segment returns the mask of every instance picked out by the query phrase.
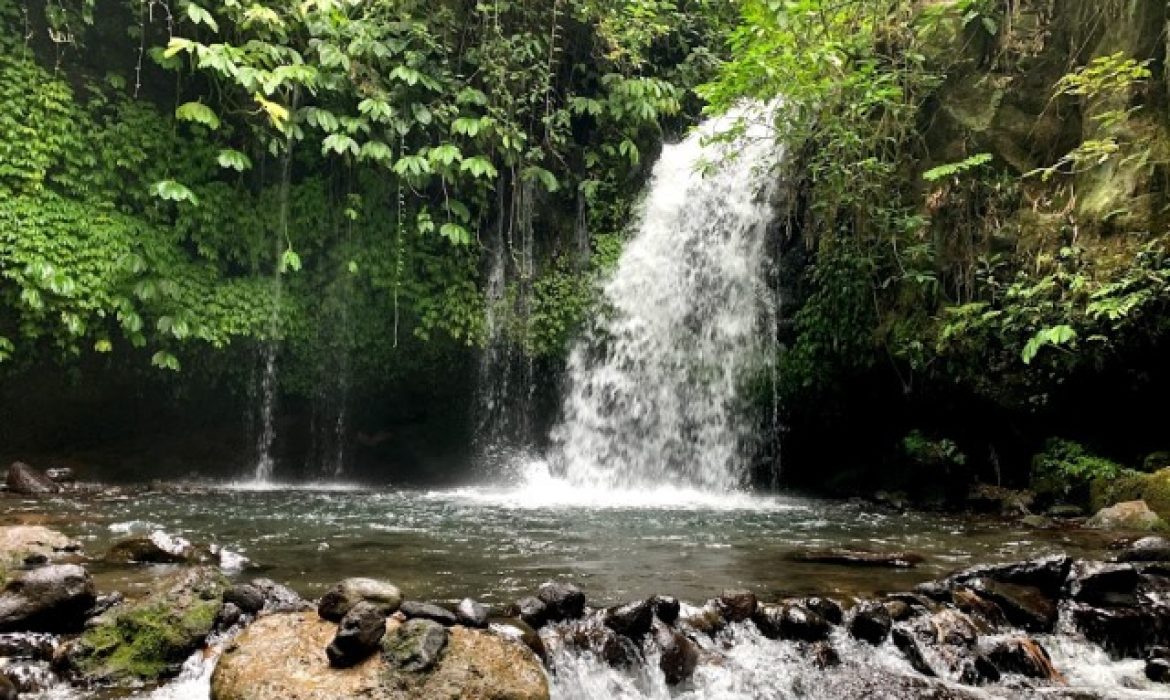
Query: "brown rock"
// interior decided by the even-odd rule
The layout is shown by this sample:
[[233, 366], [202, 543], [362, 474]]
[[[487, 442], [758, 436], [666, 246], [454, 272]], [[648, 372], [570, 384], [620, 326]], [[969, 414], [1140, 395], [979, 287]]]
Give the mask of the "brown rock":
[[[543, 667], [527, 647], [484, 631], [455, 627], [450, 629], [448, 642], [439, 662], [429, 672], [413, 672], [398, 668], [377, 654], [349, 669], [330, 669], [324, 650], [337, 628], [311, 612], [274, 614], [262, 617], [240, 635], [222, 657], [212, 679], [211, 700], [343, 700], [351, 698], [366, 700], [406, 700], [416, 698], [457, 698], [469, 700], [548, 700], [549, 690]], [[400, 623], [390, 618], [386, 631], [395, 632]]]
[[1087, 522], [1087, 527], [1101, 529], [1115, 529], [1148, 531], [1156, 528], [1163, 523], [1157, 514], [1149, 508], [1145, 501], [1138, 500], [1120, 503], [1100, 510]]
[[15, 462], [9, 467], [6, 478], [6, 486], [10, 492], [25, 495], [41, 495], [59, 493], [63, 488], [43, 473], [22, 462]]
[[42, 556], [49, 558], [59, 551], [63, 551], [71, 547], [73, 543], [64, 534], [42, 526], [32, 525], [0, 526], [0, 566], [18, 566], [29, 557]]

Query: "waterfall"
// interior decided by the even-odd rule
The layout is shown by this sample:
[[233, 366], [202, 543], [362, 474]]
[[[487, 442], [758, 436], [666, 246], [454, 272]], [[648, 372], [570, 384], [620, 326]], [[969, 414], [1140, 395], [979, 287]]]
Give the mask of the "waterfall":
[[[747, 417], [743, 383], [769, 359], [769, 316], [775, 312], [764, 274], [779, 153], [768, 122], [770, 111], [758, 108], [736, 112], [703, 124], [681, 143], [666, 146], [656, 166], [636, 229], [609, 281], [603, 286], [603, 316], [571, 352], [562, 422], [553, 431], [552, 467], [576, 486], [610, 489], [667, 486], [726, 492], [745, 485], [755, 423]], [[738, 135], [713, 139], [724, 132]]]

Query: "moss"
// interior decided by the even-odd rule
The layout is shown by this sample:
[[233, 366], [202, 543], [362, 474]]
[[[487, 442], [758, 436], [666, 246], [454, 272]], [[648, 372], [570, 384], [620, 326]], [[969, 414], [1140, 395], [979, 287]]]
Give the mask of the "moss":
[[1170, 468], [1165, 468], [1151, 474], [1144, 474], [1128, 471], [1116, 478], [1103, 478], [1094, 480], [1091, 486], [1091, 505], [1094, 511], [1125, 501], [1142, 500], [1165, 521], [1170, 521]]
[[219, 607], [219, 601], [201, 601], [182, 611], [171, 610], [163, 603], [130, 610], [116, 616], [110, 622], [84, 632], [79, 644], [87, 652], [77, 666], [86, 676], [108, 680], [154, 679], [168, 675], [192, 653], [211, 630]]
[[[1106, 484], [1124, 481], [1122, 477], [1130, 473], [1117, 463], [1094, 454], [1078, 443], [1056, 438], [1047, 441], [1044, 451], [1034, 456], [1032, 462], [1032, 489], [1043, 501], [1062, 501], [1083, 504], [1087, 501], [1096, 504], [1099, 489], [1091, 486], [1098, 483]], [[1115, 501], [1134, 499], [1121, 498]], [[1101, 506], [1094, 505], [1094, 511]]]

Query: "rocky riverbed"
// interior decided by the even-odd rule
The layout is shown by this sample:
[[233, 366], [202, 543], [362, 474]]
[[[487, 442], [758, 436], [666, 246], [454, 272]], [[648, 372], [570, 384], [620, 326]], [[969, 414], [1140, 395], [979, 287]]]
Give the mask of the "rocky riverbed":
[[[1105, 531], [1118, 545], [1096, 557], [1077, 551], [963, 568], [926, 579], [880, 578], [908, 585], [863, 593], [843, 593], [836, 587], [793, 595], [766, 588], [727, 588], [708, 598], [676, 599], [667, 588], [623, 601], [590, 596], [588, 582], [559, 576], [508, 597], [496, 589], [470, 599], [434, 598], [393, 577], [395, 560], [306, 595], [295, 579], [274, 580], [220, 545], [204, 546], [177, 535], [125, 533], [113, 543], [77, 542], [65, 525], [24, 510], [20, 518], [31, 524], [0, 526], [0, 558], [5, 582], [0, 597], [0, 698], [135, 698], [157, 700], [402, 698], [565, 699], [636, 698], [973, 698], [1006, 697], [1170, 699], [1170, 540], [1129, 531]], [[811, 565], [894, 577], [927, 565], [925, 556], [904, 549], [862, 550], [839, 547], [802, 547], [779, 560], [778, 567]], [[139, 572], [134, 579], [94, 577], [104, 566]], [[136, 584], [118, 592], [106, 584], [127, 579]], [[253, 547], [248, 555], [264, 560], [264, 550]]]

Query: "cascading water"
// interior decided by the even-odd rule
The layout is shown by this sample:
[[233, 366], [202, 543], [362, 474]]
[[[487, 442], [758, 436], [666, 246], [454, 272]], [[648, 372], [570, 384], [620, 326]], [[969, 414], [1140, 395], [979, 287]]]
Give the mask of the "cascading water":
[[[681, 143], [666, 146], [656, 166], [637, 230], [603, 291], [607, 314], [571, 353], [563, 422], [553, 431], [552, 467], [575, 485], [603, 489], [671, 486], [723, 493], [744, 485], [752, 425], [744, 416], [743, 382], [766, 360], [770, 295], [764, 277], [766, 242], [780, 154], [770, 128], [768, 109], [745, 109], [705, 123]], [[734, 139], [714, 138], [731, 128], [739, 134]]]

